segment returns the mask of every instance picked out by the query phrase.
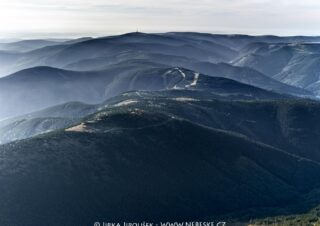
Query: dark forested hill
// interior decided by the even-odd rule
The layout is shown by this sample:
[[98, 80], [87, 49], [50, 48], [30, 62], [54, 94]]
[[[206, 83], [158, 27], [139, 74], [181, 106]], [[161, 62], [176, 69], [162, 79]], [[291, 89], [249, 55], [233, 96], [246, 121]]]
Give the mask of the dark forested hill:
[[[106, 219], [119, 221], [128, 220], [183, 220], [202, 219], [251, 208], [269, 207], [284, 208], [288, 205], [297, 205], [303, 200], [303, 196], [319, 185], [320, 164], [286, 152], [280, 149], [254, 141], [240, 134], [225, 130], [210, 128], [191, 122], [192, 117], [187, 113], [175, 114], [155, 106], [163, 103], [146, 101], [137, 104], [131, 98], [113, 104], [109, 103], [108, 107], [90, 116], [85, 120], [69, 128], [31, 139], [2, 146], [2, 170], [0, 181], [6, 186], [1, 188], [0, 207], [2, 216], [15, 216], [14, 218], [1, 217], [1, 224], [15, 224], [22, 221], [27, 225], [40, 225], [38, 224], [56, 225], [66, 221], [78, 224], [89, 224], [93, 221]], [[179, 112], [179, 103], [187, 105], [188, 100], [176, 99], [175, 110]]]

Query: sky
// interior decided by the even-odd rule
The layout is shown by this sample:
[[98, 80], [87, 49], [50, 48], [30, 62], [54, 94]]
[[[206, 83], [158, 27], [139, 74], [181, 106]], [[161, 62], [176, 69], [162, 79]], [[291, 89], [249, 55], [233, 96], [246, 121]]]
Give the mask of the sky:
[[144, 32], [189, 31], [207, 32], [211, 33], [263, 34], [286, 35], [320, 35], [320, 0], [314, 0], [196, 0], [81, 0], [0, 0], [0, 38], [60, 37], [98, 36], [130, 32], [138, 30]]

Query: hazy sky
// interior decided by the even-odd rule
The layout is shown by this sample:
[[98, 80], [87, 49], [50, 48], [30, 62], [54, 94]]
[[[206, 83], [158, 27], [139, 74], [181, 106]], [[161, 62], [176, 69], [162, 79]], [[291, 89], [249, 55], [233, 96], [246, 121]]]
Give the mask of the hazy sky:
[[314, 0], [156, 0], [78, 0], [0, 0], [0, 37], [22, 37], [50, 36], [58, 36], [64, 33], [68, 36], [93, 35], [104, 35], [121, 33], [139, 30], [145, 32], [180, 31], [194, 31], [218, 33], [239, 33], [293, 35], [297, 34], [314, 35], [320, 35], [320, 0]]

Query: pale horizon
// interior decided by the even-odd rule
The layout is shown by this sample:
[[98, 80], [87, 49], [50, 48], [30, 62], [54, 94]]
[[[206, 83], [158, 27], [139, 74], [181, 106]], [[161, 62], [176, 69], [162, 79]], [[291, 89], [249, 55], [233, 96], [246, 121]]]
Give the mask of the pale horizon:
[[275, 35], [282, 36], [291, 36], [298, 35], [315, 36], [320, 35], [320, 26], [318, 22], [320, 18], [320, 2], [315, 0], [297, 1], [282, 0], [278, 1], [271, 0], [200, 0], [196, 2], [189, 0], [185, 1], [175, 0], [152, 1], [148, 0], [120, 0], [116, 2], [104, 0], [98, 0], [92, 1], [84, 0], [12, 0], [8, 2], [0, 2], [0, 38], [16, 38], [20, 39], [33, 38], [74, 38], [86, 36], [91, 36], [95, 37], [133, 32], [138, 29], [142, 32], [151, 33], [175, 31], [190, 31], [223, 34]]

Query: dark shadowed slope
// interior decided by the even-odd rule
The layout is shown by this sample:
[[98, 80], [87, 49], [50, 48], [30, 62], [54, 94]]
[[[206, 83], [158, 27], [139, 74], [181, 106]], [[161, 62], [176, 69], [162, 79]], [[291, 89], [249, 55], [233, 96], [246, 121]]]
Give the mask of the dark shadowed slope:
[[317, 118], [320, 113], [320, 105], [317, 101], [291, 99], [269, 100], [250, 99], [244, 100], [236, 96], [216, 95], [201, 91], [179, 90], [173, 90], [162, 92], [133, 92], [124, 94], [111, 99], [105, 102], [105, 106], [130, 106], [134, 108], [142, 107], [151, 111], [170, 113], [176, 117], [185, 119], [205, 126], [237, 133], [242, 134], [253, 140], [267, 144], [284, 150], [287, 152], [320, 162], [320, 144], [317, 138], [320, 134], [320, 120]]
[[274, 148], [251, 141], [239, 135], [207, 128], [176, 118], [169, 114], [150, 111], [142, 108], [138, 109], [123, 105], [113, 108], [104, 110], [90, 117], [82, 123], [69, 129], [24, 141], [9, 144], [1, 147], [2, 170], [0, 180], [5, 186], [1, 187], [0, 206], [1, 223], [5, 225], [23, 221], [25, 225], [62, 225], [87, 224], [104, 219], [121, 221], [144, 220], [187, 220], [202, 219], [252, 207], [259, 211], [260, 207], [283, 207], [300, 203], [303, 194], [318, 186], [320, 167], [317, 163], [296, 157]]

